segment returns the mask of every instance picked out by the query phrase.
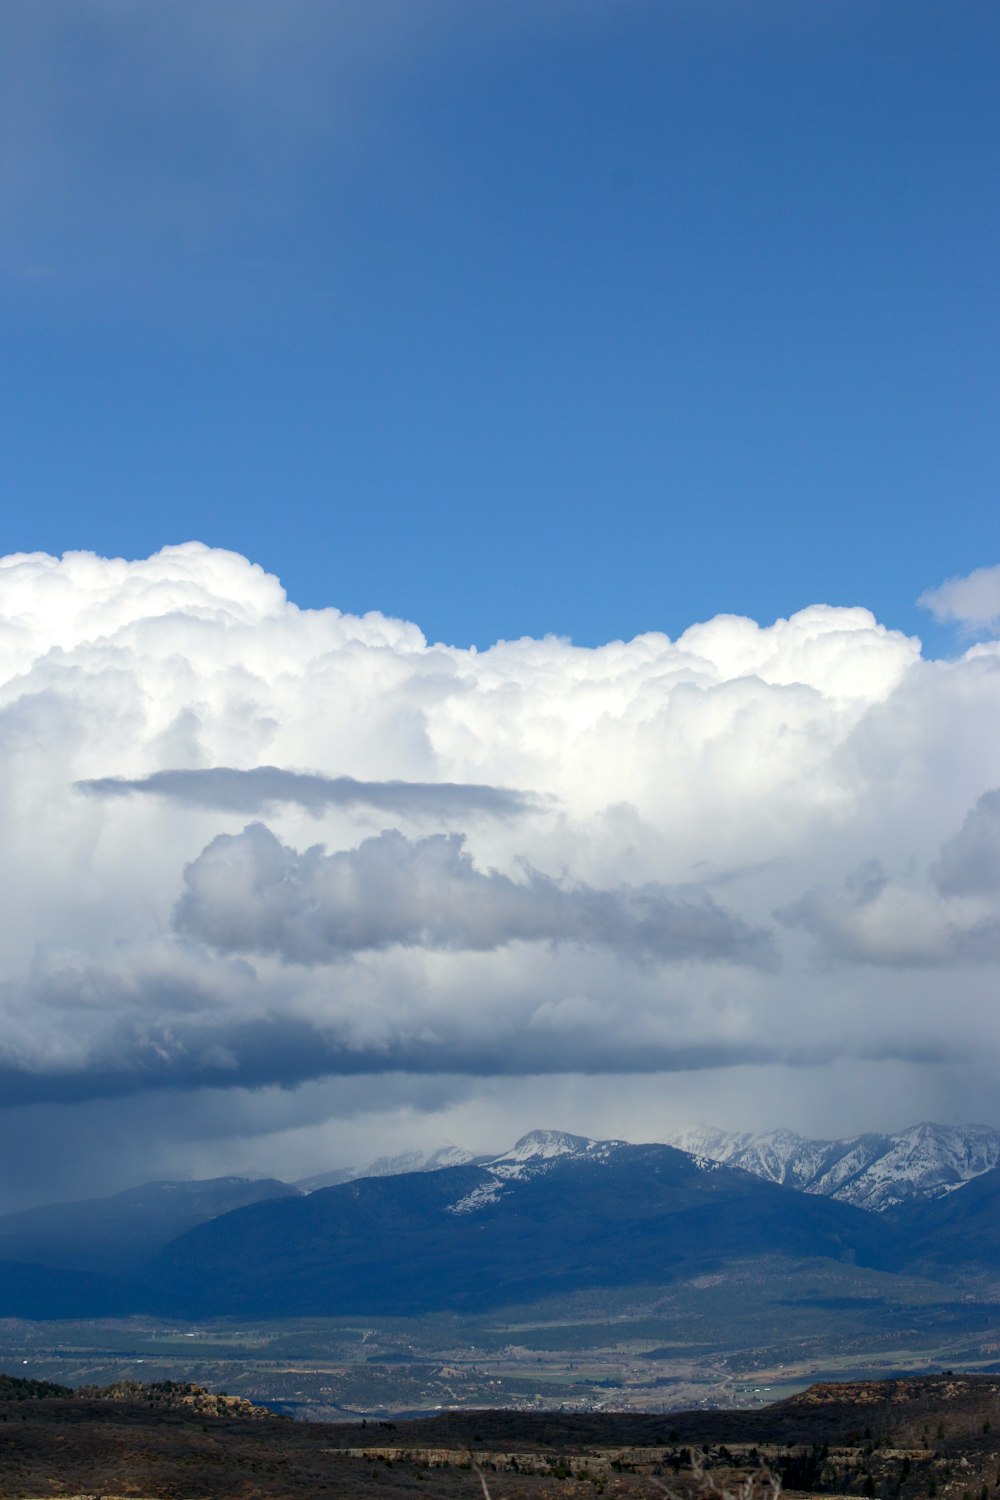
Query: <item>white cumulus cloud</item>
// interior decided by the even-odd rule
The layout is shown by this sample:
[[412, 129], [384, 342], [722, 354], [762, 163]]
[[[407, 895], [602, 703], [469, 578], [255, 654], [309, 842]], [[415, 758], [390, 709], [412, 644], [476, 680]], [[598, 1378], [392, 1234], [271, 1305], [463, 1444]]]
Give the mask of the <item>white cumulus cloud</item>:
[[35, 554], [0, 559], [0, 845], [5, 895], [0, 911], [0, 1077], [6, 1102], [22, 1108], [180, 1089], [213, 1090], [221, 1109], [244, 1090], [377, 1073], [403, 1098], [406, 1078], [822, 1067], [847, 1057], [878, 1068], [941, 1066], [959, 1089], [965, 1057], [997, 1058], [1000, 1040], [988, 979], [1000, 944], [995, 745], [1000, 737], [1000, 645], [981, 644], [954, 662], [924, 660], [918, 642], [882, 625], [867, 610], [817, 605], [769, 625], [727, 615], [693, 625], [675, 641], [657, 632], [588, 649], [557, 638], [501, 642], [482, 652], [428, 642], [414, 623], [295, 607], [275, 578], [240, 556], [190, 543], [139, 561]]

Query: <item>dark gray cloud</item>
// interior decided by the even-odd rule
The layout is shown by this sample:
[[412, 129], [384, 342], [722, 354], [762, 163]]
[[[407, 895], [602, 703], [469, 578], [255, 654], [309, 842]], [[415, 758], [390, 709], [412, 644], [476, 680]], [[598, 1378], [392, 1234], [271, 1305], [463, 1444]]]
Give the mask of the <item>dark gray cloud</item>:
[[770, 936], [706, 897], [680, 900], [667, 886], [657, 883], [601, 890], [558, 881], [528, 867], [517, 882], [497, 871], [477, 871], [459, 833], [410, 840], [396, 830], [386, 831], [351, 850], [327, 854], [320, 845], [300, 853], [282, 842], [264, 825], [255, 822], [238, 835], [219, 835], [185, 871], [186, 891], [176, 910], [176, 929], [227, 952], [276, 954], [286, 961], [305, 964], [329, 963], [358, 953], [396, 946], [446, 950], [491, 951], [517, 941], [599, 945], [635, 962], [719, 961], [768, 967], [774, 960]]
[[450, 819], [482, 814], [498, 818], [516, 817], [537, 809], [543, 800], [518, 790], [468, 783], [426, 783], [397, 780], [367, 782], [350, 777], [303, 773], [266, 765], [243, 770], [223, 766], [200, 769], [164, 769], [143, 778], [107, 777], [76, 782], [77, 789], [87, 795], [109, 798], [146, 794], [167, 799], [189, 807], [254, 815], [279, 804], [295, 804], [317, 815], [332, 807], [351, 808], [364, 807], [400, 817]]
[[942, 846], [939, 857], [930, 870], [937, 889], [943, 894], [958, 896], [988, 894], [1000, 890], [1000, 788], [981, 795], [966, 817], [961, 829]]
[[673, 1041], [634, 1017], [631, 1024], [609, 1025], [600, 1036], [546, 1031], [519, 1020], [497, 1017], [488, 1035], [472, 1034], [453, 1021], [440, 1027], [426, 1023], [406, 1034], [360, 1043], [346, 1025], [275, 1014], [247, 1020], [232, 1015], [209, 1022], [203, 1017], [173, 1017], [169, 1023], [121, 1028], [101, 1055], [62, 1066], [52, 1062], [28, 1068], [10, 1057], [0, 1058], [0, 1109], [77, 1104], [149, 1094], [208, 1091], [219, 1094], [272, 1087], [292, 1088], [312, 1081], [387, 1076], [472, 1078], [618, 1074], [687, 1073], [779, 1063], [791, 1068], [811, 1068], [839, 1057], [931, 1063], [947, 1062], [966, 1049], [904, 1036], [841, 1040], [837, 1047], [789, 1045], [780, 1039]]
[[[391, 1039], [382, 1044], [357, 1045], [349, 1036], [325, 1030], [319, 1023], [274, 1017], [212, 1028], [173, 1026], [120, 1039], [115, 1054], [86, 1068], [27, 1070], [0, 1061], [0, 1100], [6, 1108], [38, 1103], [64, 1104], [164, 1090], [258, 1088], [274, 1085], [289, 1087], [321, 1078], [404, 1073], [416, 1075], [457, 1074], [479, 1077], [569, 1073], [687, 1071], [774, 1061], [784, 1057], [780, 1047], [764, 1044], [650, 1045], [648, 1038], [623, 1036], [600, 1047], [584, 1045], [579, 1039], [500, 1029], [490, 1042], [454, 1034]], [[200, 1061], [208, 1050], [226, 1054], [227, 1062]]]

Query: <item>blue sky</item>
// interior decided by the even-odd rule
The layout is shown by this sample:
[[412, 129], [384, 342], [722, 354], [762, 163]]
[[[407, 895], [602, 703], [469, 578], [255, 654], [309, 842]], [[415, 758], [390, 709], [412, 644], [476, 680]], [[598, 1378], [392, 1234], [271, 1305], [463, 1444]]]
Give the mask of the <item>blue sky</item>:
[[456, 645], [557, 631], [587, 645], [735, 611], [765, 622], [811, 603], [860, 604], [946, 653], [953, 644], [914, 603], [924, 588], [998, 560], [998, 218], [1000, 12], [991, 0], [738, 0], [476, 0], [364, 0], [174, 0], [8, 0], [3, 15], [0, 295], [3, 551], [80, 548], [135, 557], [192, 537], [246, 554], [280, 576], [294, 601], [398, 614]]

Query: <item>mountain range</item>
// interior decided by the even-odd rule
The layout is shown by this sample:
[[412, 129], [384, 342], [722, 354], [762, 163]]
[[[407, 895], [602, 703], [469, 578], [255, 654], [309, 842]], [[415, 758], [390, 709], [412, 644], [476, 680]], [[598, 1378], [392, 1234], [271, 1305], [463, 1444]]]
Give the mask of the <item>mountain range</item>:
[[[712, 1159], [770, 1181], [879, 1213], [912, 1200], [941, 1197], [1000, 1164], [1000, 1130], [986, 1125], [943, 1125], [924, 1121], [892, 1134], [869, 1133], [840, 1139], [812, 1139], [783, 1128], [753, 1133], [727, 1131], [708, 1126], [690, 1126], [661, 1142], [694, 1155]], [[294, 1186], [307, 1192], [357, 1179], [486, 1162], [490, 1159], [448, 1143], [432, 1150], [416, 1150], [298, 1180]], [[532, 1131], [526, 1138], [537, 1151], [543, 1137], [557, 1153], [560, 1148], [552, 1143], [579, 1139], [557, 1131]]]
[[[716, 1273], [728, 1264], [768, 1258], [845, 1263], [882, 1275], [929, 1276], [951, 1285], [994, 1276], [1000, 1267], [1000, 1168], [991, 1165], [971, 1175], [993, 1149], [982, 1127], [970, 1127], [965, 1150], [954, 1130], [922, 1125], [897, 1137], [860, 1137], [850, 1143], [804, 1143], [789, 1132], [740, 1139], [726, 1164], [710, 1153], [729, 1149], [735, 1138], [702, 1130], [688, 1152], [671, 1145], [592, 1140], [554, 1131], [533, 1131], [497, 1157], [395, 1171], [390, 1160], [378, 1172], [325, 1186], [236, 1178], [185, 1184], [157, 1183], [102, 1200], [36, 1209], [0, 1219], [0, 1316], [55, 1317], [144, 1313], [186, 1318], [222, 1315], [267, 1317], [474, 1312], [520, 1305], [584, 1290], [661, 1285]], [[890, 1184], [894, 1167], [901, 1172], [898, 1185], [877, 1195], [873, 1186]], [[851, 1150], [808, 1154], [808, 1145]]]
[[729, 1259], [774, 1255], [821, 1257], [887, 1270], [893, 1265], [893, 1237], [879, 1217], [821, 1197], [798, 1193], [668, 1146], [604, 1142], [545, 1132], [523, 1138], [513, 1150], [486, 1163], [390, 1177], [361, 1179], [296, 1198], [265, 1201], [219, 1217], [171, 1241], [150, 1265], [150, 1279], [165, 1311], [194, 1308], [196, 1315], [298, 1317], [353, 1313], [403, 1315], [445, 1310], [471, 1313], [529, 1302], [586, 1288], [662, 1283], [715, 1270]]

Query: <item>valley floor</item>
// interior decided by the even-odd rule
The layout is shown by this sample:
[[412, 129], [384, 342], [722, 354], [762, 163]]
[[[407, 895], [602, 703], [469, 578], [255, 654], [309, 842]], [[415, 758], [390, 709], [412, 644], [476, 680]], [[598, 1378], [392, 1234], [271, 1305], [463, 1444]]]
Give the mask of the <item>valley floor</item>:
[[651, 1411], [691, 1408], [754, 1409], [793, 1393], [818, 1380], [884, 1377], [903, 1370], [987, 1370], [1000, 1364], [1000, 1306], [993, 1291], [975, 1294], [927, 1281], [888, 1276], [833, 1262], [790, 1262], [776, 1257], [666, 1287], [633, 1287], [555, 1299], [487, 1317], [355, 1318], [249, 1322], [221, 1319], [181, 1325], [146, 1319], [35, 1323], [0, 1319], [0, 1370], [72, 1386], [108, 1384], [118, 1379], [193, 1381], [315, 1420], [342, 1421], [491, 1406], [508, 1410]]

